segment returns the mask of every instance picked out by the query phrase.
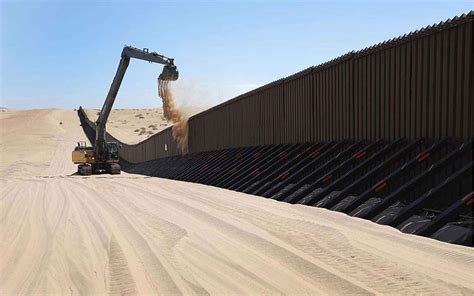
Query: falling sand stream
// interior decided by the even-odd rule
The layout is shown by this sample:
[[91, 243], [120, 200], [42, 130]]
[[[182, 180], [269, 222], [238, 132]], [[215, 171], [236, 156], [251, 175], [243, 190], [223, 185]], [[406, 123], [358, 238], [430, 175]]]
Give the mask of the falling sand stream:
[[165, 80], [158, 79], [158, 96], [162, 99], [163, 105], [163, 110], [165, 119], [173, 124], [172, 131], [173, 138], [177, 141], [179, 149], [184, 153], [186, 153], [188, 149], [188, 132], [187, 119], [183, 115], [180, 109], [175, 105], [174, 96], [172, 90], [170, 86], [169, 81]]

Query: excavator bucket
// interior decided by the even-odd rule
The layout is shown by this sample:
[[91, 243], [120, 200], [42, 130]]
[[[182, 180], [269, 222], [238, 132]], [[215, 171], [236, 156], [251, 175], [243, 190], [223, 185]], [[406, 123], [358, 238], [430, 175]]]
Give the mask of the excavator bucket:
[[163, 70], [159, 77], [159, 80], [168, 81], [174, 81], [178, 79], [179, 73], [176, 66], [174, 65], [165, 65], [163, 68]]

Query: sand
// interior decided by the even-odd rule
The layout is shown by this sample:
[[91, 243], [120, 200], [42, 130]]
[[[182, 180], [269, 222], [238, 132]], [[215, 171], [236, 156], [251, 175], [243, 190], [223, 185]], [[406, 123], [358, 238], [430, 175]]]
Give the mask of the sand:
[[[136, 144], [165, 129], [173, 125], [166, 120], [162, 108], [152, 108], [148, 109], [112, 109], [107, 125], [107, 131], [114, 135], [119, 140], [128, 144]], [[184, 117], [188, 118], [204, 110], [204, 108], [190, 106], [180, 107], [180, 109]], [[95, 121], [100, 110], [98, 109], [85, 109], [86, 114], [90, 120]], [[160, 99], [157, 98], [158, 103]]]
[[161, 75], [157, 80], [158, 86], [158, 96], [162, 99], [163, 111], [164, 116], [167, 121], [173, 124], [172, 130], [172, 134], [173, 138], [177, 143], [178, 147], [182, 153], [182, 154], [186, 154], [188, 151], [188, 118], [184, 115], [183, 111], [175, 103], [175, 97], [172, 89], [172, 85], [170, 81], [160, 79]]
[[118, 176], [105, 175], [85, 177], [72, 175], [76, 169], [69, 159], [76, 140], [85, 140], [75, 112], [59, 110], [29, 110], [0, 112], [1, 139], [0, 266], [0, 294], [5, 295], [32, 294], [165, 294], [169, 295], [192, 294], [433, 294], [445, 295], [462, 294], [472, 295], [474, 291], [474, 249], [401, 233], [395, 229], [323, 209], [288, 204], [212, 187], [124, 173]]

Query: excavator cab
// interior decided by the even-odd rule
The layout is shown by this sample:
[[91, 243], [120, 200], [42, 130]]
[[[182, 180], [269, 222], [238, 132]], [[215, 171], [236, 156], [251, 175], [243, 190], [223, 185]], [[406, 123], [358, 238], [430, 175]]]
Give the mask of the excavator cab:
[[119, 147], [118, 143], [114, 142], [107, 142], [106, 155], [106, 160], [109, 162], [118, 162], [119, 158]]

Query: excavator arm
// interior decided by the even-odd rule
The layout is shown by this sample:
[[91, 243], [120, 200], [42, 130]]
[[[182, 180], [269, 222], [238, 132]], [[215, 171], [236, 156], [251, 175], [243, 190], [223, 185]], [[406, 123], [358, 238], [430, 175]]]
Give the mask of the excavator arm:
[[96, 131], [95, 154], [98, 161], [105, 161], [106, 145], [105, 137], [106, 131], [106, 124], [116, 97], [123, 79], [131, 58], [143, 60], [154, 63], [164, 64], [163, 70], [160, 75], [160, 79], [174, 81], [178, 79], [179, 74], [172, 58], [168, 58], [155, 52], [149, 52], [147, 48], [143, 49], [140, 49], [129, 46], [125, 46], [123, 49], [119, 65], [105, 101], [96, 122]]

